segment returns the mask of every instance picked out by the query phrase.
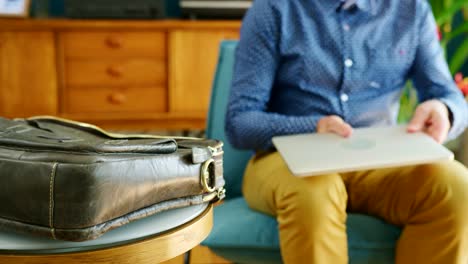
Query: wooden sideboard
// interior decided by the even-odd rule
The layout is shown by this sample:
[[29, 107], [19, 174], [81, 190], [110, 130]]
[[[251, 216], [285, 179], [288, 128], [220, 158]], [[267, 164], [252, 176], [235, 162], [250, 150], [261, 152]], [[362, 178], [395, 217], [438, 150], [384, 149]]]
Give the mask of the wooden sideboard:
[[171, 20], [133, 21], [111, 20], [62, 20], [0, 19], [0, 116], [9, 117], [26, 117], [36, 115], [53, 115], [96, 124], [110, 129], [204, 129], [212, 82], [217, 61], [219, 42], [224, 39], [238, 39], [241, 21], [193, 21]]

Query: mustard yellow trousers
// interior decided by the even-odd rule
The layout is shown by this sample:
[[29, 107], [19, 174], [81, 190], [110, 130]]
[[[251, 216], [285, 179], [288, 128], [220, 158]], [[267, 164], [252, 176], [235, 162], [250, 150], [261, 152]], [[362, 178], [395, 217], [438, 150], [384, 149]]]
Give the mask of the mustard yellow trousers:
[[302, 178], [292, 176], [278, 152], [266, 154], [259, 154], [250, 161], [244, 176], [243, 193], [250, 207], [276, 217], [279, 225], [280, 245], [283, 262], [287, 264], [309, 263], [318, 264], [335, 264], [348, 263], [346, 228], [347, 211], [377, 216], [392, 224], [403, 227], [403, 231], [396, 247], [396, 264], [403, 264], [468, 264], [468, 171], [464, 165], [454, 161], [434, 164], [308, 177]]

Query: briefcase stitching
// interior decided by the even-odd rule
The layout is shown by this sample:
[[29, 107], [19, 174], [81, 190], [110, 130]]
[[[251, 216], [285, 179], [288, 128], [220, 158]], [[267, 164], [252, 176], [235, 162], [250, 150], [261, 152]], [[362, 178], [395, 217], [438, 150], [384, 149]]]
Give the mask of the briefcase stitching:
[[54, 186], [56, 171], [56, 169], [58, 165], [58, 163], [54, 163], [51, 170], [50, 176], [49, 195], [49, 225], [51, 229], [51, 234], [53, 239], [56, 240], [55, 234], [55, 230], [53, 225], [53, 221], [54, 213], [53, 215], [54, 207]]

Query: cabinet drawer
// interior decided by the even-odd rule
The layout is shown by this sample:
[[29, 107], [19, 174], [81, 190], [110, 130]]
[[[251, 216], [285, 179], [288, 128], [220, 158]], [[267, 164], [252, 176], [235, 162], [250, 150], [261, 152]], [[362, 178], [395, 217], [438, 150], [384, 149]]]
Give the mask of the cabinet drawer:
[[149, 87], [147, 88], [88, 88], [84, 89], [74, 88], [68, 88], [65, 92], [65, 111], [68, 113], [105, 113], [128, 112], [167, 112], [167, 93], [165, 88], [161, 87]]
[[166, 66], [166, 62], [162, 60], [152, 59], [145, 59], [97, 60], [74, 59], [66, 61], [65, 65], [66, 69], [65, 77], [67, 85], [74, 86], [134, 86], [138, 85], [153, 86], [165, 86], [167, 78]]
[[114, 57], [126, 57], [131, 56], [154, 57], [166, 59], [166, 34], [163, 32], [135, 32], [116, 31], [112, 32], [71, 32], [61, 33], [60, 37], [64, 51], [65, 58]]

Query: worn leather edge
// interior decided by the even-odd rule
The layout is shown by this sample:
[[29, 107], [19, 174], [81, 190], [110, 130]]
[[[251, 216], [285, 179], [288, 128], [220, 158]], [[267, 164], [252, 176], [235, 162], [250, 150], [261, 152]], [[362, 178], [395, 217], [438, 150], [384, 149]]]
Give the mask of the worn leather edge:
[[90, 131], [104, 135], [110, 138], [119, 139], [123, 138], [144, 139], [151, 139], [149, 138], [158, 139], [171, 139], [178, 140], [176, 139], [187, 140], [185, 139], [194, 140], [203, 140], [202, 138], [188, 137], [182, 137], [166, 136], [146, 134], [125, 134], [115, 133], [109, 132], [95, 125], [88, 123], [80, 122], [68, 119], [51, 116], [44, 115], [42, 116], [35, 116], [24, 119], [22, 118], [13, 119], [16, 120], [23, 120], [38, 121], [55, 123], [72, 127], [74, 127]]
[[2, 218], [0, 218], [0, 230], [17, 231], [15, 232], [31, 235], [46, 237], [59, 240], [73, 241], [77, 242], [95, 239], [107, 232], [111, 230], [139, 219], [159, 213], [163, 211], [210, 202], [208, 198], [214, 201], [218, 198], [210, 193], [209, 194], [199, 195], [175, 199], [159, 203], [130, 213], [125, 215], [97, 225], [85, 228], [77, 229], [54, 229], [52, 233], [52, 228], [48, 227], [35, 225]]

